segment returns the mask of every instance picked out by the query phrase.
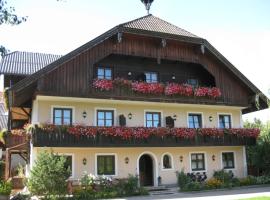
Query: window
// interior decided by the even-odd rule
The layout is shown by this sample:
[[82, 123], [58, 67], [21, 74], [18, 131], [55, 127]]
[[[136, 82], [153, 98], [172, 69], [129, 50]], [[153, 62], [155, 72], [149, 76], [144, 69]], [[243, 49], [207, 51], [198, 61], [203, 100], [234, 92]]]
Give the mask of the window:
[[188, 117], [188, 122], [189, 128], [202, 128], [202, 115], [200, 114], [189, 114]]
[[54, 108], [53, 111], [53, 124], [58, 125], [72, 125], [72, 109], [70, 108]]
[[162, 164], [163, 162], [163, 169], [171, 169], [172, 167], [172, 159], [170, 155], [169, 154], [165, 154], [163, 157]]
[[99, 79], [103, 79], [112, 80], [112, 69], [107, 67], [108, 68], [104, 67], [98, 67], [97, 70], [97, 78]]
[[193, 87], [198, 87], [199, 83], [198, 85], [198, 80], [196, 79], [189, 79], [188, 78], [187, 83]]
[[158, 81], [158, 76], [156, 72], [145, 72], [146, 80], [147, 83], [157, 83]]
[[160, 127], [161, 125], [161, 113], [159, 112], [147, 112], [145, 113], [146, 127]]
[[234, 153], [232, 152], [223, 152], [222, 154], [222, 158], [223, 168], [226, 169], [230, 169], [235, 168], [234, 157]]
[[59, 158], [61, 157], [59, 156], [62, 156], [66, 158], [65, 167], [65, 168], [70, 170], [71, 173], [71, 177], [75, 176], [73, 174], [73, 169], [74, 171], [73, 166], [73, 162], [72, 164], [73, 160], [72, 155], [63, 155], [59, 154], [61, 155], [58, 154]]
[[219, 115], [219, 128], [231, 128], [231, 116], [229, 115]]
[[98, 155], [97, 158], [97, 175], [115, 175], [115, 156], [113, 155]]
[[191, 156], [191, 170], [194, 171], [198, 171], [205, 170], [205, 155], [202, 153], [192, 153]]
[[114, 111], [110, 110], [97, 110], [97, 126], [113, 126], [114, 124]]

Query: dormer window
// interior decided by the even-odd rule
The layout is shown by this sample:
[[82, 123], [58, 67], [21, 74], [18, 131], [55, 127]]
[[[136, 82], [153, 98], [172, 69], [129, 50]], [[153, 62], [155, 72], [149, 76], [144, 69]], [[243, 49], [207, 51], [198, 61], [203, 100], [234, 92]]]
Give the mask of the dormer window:
[[199, 83], [198, 84], [198, 79], [189, 79], [187, 80], [187, 84], [188, 84], [195, 88], [198, 87]]
[[97, 70], [97, 78], [99, 79], [103, 79], [112, 80], [112, 69], [108, 67], [98, 67]]
[[158, 74], [155, 72], [145, 72], [146, 82], [149, 83], [157, 83], [158, 81]]

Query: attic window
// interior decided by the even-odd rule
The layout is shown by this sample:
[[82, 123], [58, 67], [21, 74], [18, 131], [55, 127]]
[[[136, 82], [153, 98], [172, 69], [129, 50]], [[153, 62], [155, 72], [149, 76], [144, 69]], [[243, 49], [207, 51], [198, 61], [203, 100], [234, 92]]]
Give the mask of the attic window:
[[187, 83], [193, 87], [198, 87], [199, 83], [198, 84], [198, 79], [189, 79], [188, 78]]
[[97, 70], [97, 78], [99, 79], [103, 79], [112, 80], [112, 69], [108, 67], [98, 67]]
[[158, 81], [158, 74], [155, 72], [145, 72], [146, 82], [149, 83], [157, 83]]

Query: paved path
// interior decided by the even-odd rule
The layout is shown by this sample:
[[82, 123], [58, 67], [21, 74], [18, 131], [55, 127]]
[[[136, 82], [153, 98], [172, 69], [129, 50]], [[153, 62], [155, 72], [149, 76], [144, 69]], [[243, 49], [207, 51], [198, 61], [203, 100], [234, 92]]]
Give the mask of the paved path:
[[118, 200], [142, 200], [140, 199], [151, 200], [159, 199], [166, 200], [196, 200], [236, 200], [245, 198], [249, 198], [259, 196], [268, 196], [270, 199], [270, 186], [266, 186], [264, 187], [251, 187], [239, 188], [230, 190], [216, 191], [199, 192], [185, 193], [180, 193], [168, 195], [143, 196], [138, 197], [134, 197], [117, 199]]

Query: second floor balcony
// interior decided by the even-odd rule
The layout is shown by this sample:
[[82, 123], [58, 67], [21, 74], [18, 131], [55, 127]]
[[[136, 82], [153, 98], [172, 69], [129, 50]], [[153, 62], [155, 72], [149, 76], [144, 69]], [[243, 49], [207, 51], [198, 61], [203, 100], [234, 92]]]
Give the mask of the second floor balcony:
[[257, 129], [227, 129], [205, 128], [198, 129], [186, 128], [157, 128], [135, 127], [97, 127], [76, 125], [74, 126], [66, 126], [44, 125], [40, 127], [36, 127], [31, 130], [32, 134], [32, 142], [34, 146], [39, 147], [119, 147], [176, 147], [199, 146], [230, 146], [253, 145], [255, 144], [260, 131]]

